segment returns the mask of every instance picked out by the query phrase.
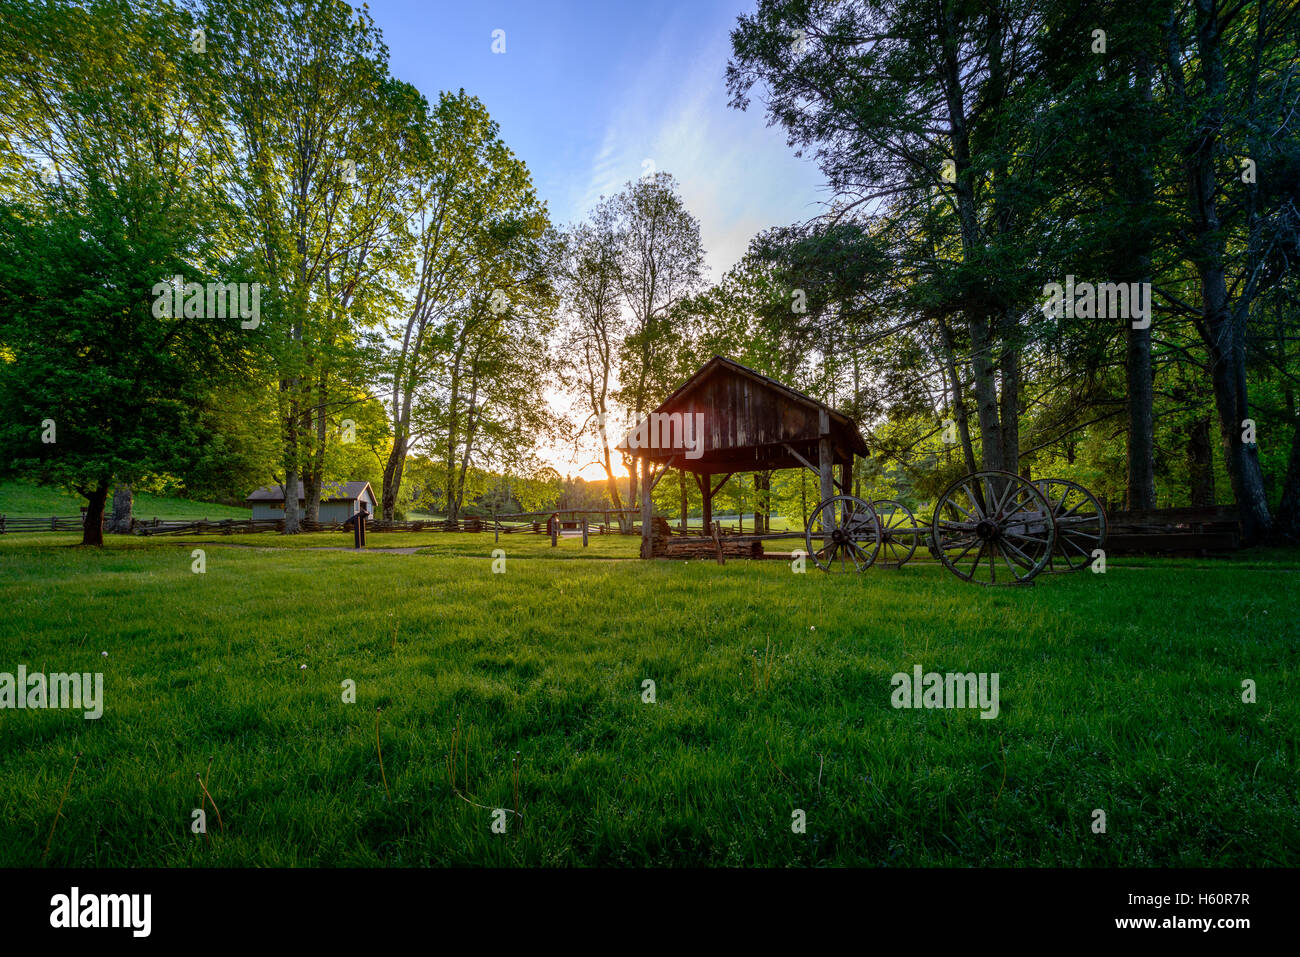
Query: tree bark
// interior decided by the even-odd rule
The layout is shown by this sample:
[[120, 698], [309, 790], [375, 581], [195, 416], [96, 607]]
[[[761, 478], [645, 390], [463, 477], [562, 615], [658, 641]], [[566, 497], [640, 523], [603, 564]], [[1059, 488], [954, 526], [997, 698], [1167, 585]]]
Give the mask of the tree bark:
[[1154, 457], [1154, 418], [1153, 413], [1154, 385], [1151, 358], [1151, 344], [1150, 327], [1137, 330], [1129, 320], [1126, 332], [1126, 362], [1128, 431], [1127, 440], [1127, 497], [1130, 510], [1155, 508]]
[[1005, 345], [1000, 361], [1001, 390], [1000, 403], [1000, 440], [1002, 468], [1018, 474], [1020, 449], [1019, 421], [1021, 409], [1020, 386], [1020, 359], [1014, 336], [1008, 335], [1003, 337]]
[[[1250, 417], [1245, 366], [1245, 321], [1247, 301], [1232, 302], [1227, 287], [1225, 268], [1225, 238], [1217, 206], [1217, 165], [1223, 146], [1220, 137], [1227, 94], [1226, 75], [1220, 47], [1220, 12], [1215, 4], [1202, 0], [1196, 4], [1197, 48], [1206, 104], [1183, 162], [1188, 185], [1190, 229], [1195, 243], [1194, 261], [1200, 281], [1202, 302], [1197, 327], [1210, 355], [1211, 375], [1225, 461], [1241, 521], [1243, 545], [1259, 544], [1270, 532], [1271, 520], [1256, 445], [1242, 441], [1246, 420]], [[1181, 78], [1183, 66], [1177, 56], [1180, 45], [1170, 40], [1170, 70]]]
[[1278, 507], [1275, 532], [1280, 539], [1293, 544], [1300, 543], [1300, 423], [1296, 424], [1293, 434], [1286, 475]]
[[311, 523], [319, 522], [320, 504], [323, 486], [324, 462], [327, 437], [327, 421], [325, 413], [326, 399], [325, 374], [323, 370], [316, 385], [315, 412], [313, 422], [315, 432], [311, 460], [305, 476], [304, 493], [305, 508], [304, 513], [304, 520]]
[[83, 546], [100, 546], [104, 545], [103, 528], [105, 506], [110, 486], [110, 481], [106, 478], [100, 480], [94, 489], [83, 492], [88, 502], [83, 525]]
[[[1155, 509], [1154, 428], [1154, 377], [1151, 354], [1151, 332], [1149, 320], [1145, 328], [1135, 328], [1130, 318], [1125, 324], [1128, 434], [1127, 439], [1127, 490], [1128, 508], [1135, 509]], [[1153, 101], [1152, 85], [1153, 63], [1140, 43], [1136, 67], [1144, 123], [1143, 133], [1147, 148], [1131, 178], [1122, 170], [1115, 170], [1122, 182], [1129, 182], [1131, 206], [1142, 214], [1142, 225], [1133, 235], [1134, 247], [1131, 259], [1136, 266], [1135, 279], [1139, 282], [1151, 282], [1152, 236], [1147, 221], [1155, 206], [1155, 179], [1152, 166], [1155, 145], [1148, 142], [1152, 134], [1151, 114]], [[1132, 162], [1126, 151], [1123, 162]]]
[[406, 445], [406, 436], [398, 433], [385, 465], [382, 482], [381, 506], [384, 521], [394, 521], [395, 507], [402, 479], [407, 450]]
[[988, 319], [983, 317], [970, 317], [970, 326], [973, 350], [972, 365], [974, 376], [974, 389], [981, 444], [980, 456], [982, 470], [998, 470], [1004, 468], [1002, 457], [1002, 432], [995, 376], [995, 367], [990, 358], [993, 346]]
[[945, 365], [951, 385], [951, 404], [968, 474], [978, 471], [971, 437], [967, 411], [962, 390], [962, 382], [958, 372], [955, 355], [955, 346], [951, 328], [943, 317], [939, 316], [936, 321], [940, 330]]
[[1188, 429], [1187, 461], [1189, 489], [1189, 505], [1196, 507], [1209, 507], [1215, 505], [1215, 487], [1213, 467], [1213, 451], [1211, 435], [1211, 421], [1209, 416], [1195, 418]]

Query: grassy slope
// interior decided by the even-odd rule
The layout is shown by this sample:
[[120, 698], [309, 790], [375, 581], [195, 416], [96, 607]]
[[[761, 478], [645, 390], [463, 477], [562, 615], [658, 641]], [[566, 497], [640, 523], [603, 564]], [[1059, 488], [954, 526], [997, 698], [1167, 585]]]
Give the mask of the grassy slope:
[[[986, 590], [963, 584], [933, 565], [840, 577], [793, 575], [783, 562], [634, 562], [636, 539], [565, 540], [555, 551], [539, 536], [506, 537], [507, 573], [490, 573], [490, 536], [409, 536], [433, 548], [412, 556], [208, 547], [206, 575], [191, 573], [191, 543], [119, 538], [99, 553], [61, 546], [68, 535], [0, 541], [0, 670], [104, 670], [108, 708], [98, 722], [58, 711], [0, 712], [0, 864], [38, 863], [75, 752], [84, 750], [49, 856], [60, 865], [319, 864], [954, 864], [1033, 865], [1300, 864], [1300, 817], [1293, 788], [1300, 765], [1295, 564], [1156, 565], [1045, 579], [1029, 590]], [[1002, 715], [982, 721], [976, 712], [893, 710], [889, 676], [916, 663], [937, 671], [998, 671]], [[481, 806], [511, 807], [510, 754], [522, 756], [522, 822], [511, 817], [508, 836], [491, 833], [489, 812], [452, 794], [444, 761], [457, 714], [469, 731], [467, 796]], [[188, 831], [209, 757], [208, 783], [226, 826], [208, 842]], [[388, 788], [387, 801], [374, 746], [377, 704]], [[1258, 681], [1259, 704], [1241, 703], [1241, 679]], [[356, 680], [357, 704], [341, 703], [340, 681]], [[790, 832], [794, 808], [807, 811], [808, 834]], [[1107, 834], [1090, 832], [1093, 808], [1107, 811]], [[772, 642], [770, 685], [754, 674]], [[657, 704], [641, 703], [641, 682], [657, 682]], [[238, 540], [272, 547], [285, 539], [255, 535]]]
[[[81, 497], [57, 488], [45, 487], [19, 482], [0, 482], [0, 514], [12, 516], [75, 516], [86, 503]], [[201, 519], [250, 518], [250, 509], [233, 507], [141, 493], [135, 496], [133, 510], [135, 517], [141, 519], [161, 518], [166, 519]]]

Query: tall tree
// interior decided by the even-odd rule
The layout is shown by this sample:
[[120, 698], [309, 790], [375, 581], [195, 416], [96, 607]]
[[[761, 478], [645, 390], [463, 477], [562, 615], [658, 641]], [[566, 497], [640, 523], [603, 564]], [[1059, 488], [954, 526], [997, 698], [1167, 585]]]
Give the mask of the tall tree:
[[101, 545], [104, 504], [114, 479], [129, 482], [151, 473], [187, 474], [213, 446], [197, 427], [196, 415], [218, 380], [238, 378], [257, 339], [221, 291], [220, 305], [202, 285], [186, 285], [183, 307], [177, 309], [170, 278], [230, 280], [209, 227], [223, 218], [219, 194], [211, 189], [212, 151], [220, 135], [211, 87], [201, 68], [189, 69], [191, 18], [167, 2], [145, 11], [107, 0], [78, 6], [5, 2], [0, 8], [6, 27], [0, 42], [0, 160], [7, 196], [0, 204], [0, 403], [0, 462], [6, 470], [31, 473], [40, 481], [70, 485], [88, 499], [82, 543]]
[[223, 79], [229, 124], [237, 137], [225, 171], [271, 292], [265, 319], [277, 363], [285, 490], [285, 533], [298, 532], [305, 477], [313, 506], [319, 493], [321, 459], [334, 372], [360, 324], [354, 307], [360, 284], [371, 282], [398, 222], [399, 174], [417, 129], [421, 99], [417, 92], [387, 75], [387, 51], [369, 14], [338, 3], [274, 0], [252, 16], [234, 0], [211, 0], [205, 19], [207, 55]]
[[566, 238], [566, 256], [561, 282], [563, 305], [567, 318], [559, 351], [563, 365], [562, 380], [570, 393], [577, 395], [585, 416], [578, 435], [592, 435], [597, 443], [596, 454], [605, 473], [608, 491], [615, 509], [623, 509], [613, 462], [613, 446], [618, 440], [617, 436], [611, 441], [610, 428], [613, 424], [612, 390], [616, 373], [617, 350], [626, 330], [621, 308], [621, 240], [610, 203], [601, 203], [594, 212], [591, 221], [572, 227]]
[[[611, 201], [622, 241], [618, 274], [630, 325], [619, 351], [619, 387], [615, 396], [628, 411], [634, 427], [681, 377], [683, 353], [679, 343], [682, 330], [674, 327], [674, 306], [702, 286], [704, 257], [698, 221], [687, 209], [670, 174], [661, 171], [629, 184]], [[630, 500], [637, 500], [637, 478], [631, 468]]]
[[[444, 482], [451, 482], [466, 426], [473, 426], [477, 412], [466, 410], [466, 395], [475, 395], [475, 387], [463, 390], [466, 356], [475, 350], [474, 332], [481, 329], [489, 338], [503, 328], [500, 317], [513, 307], [505, 322], [535, 315], [530, 298], [538, 289], [524, 263], [538, 260], [546, 222], [545, 208], [537, 199], [526, 166], [509, 150], [481, 102], [463, 92], [443, 94], [421, 124], [421, 137], [406, 169], [405, 238], [398, 275], [402, 287], [397, 320], [385, 324], [389, 345], [381, 378], [391, 418], [393, 445], [385, 466], [382, 499], [383, 516], [391, 518], [398, 502], [407, 455], [420, 444], [436, 445], [443, 452]], [[542, 359], [530, 341], [528, 357]]]

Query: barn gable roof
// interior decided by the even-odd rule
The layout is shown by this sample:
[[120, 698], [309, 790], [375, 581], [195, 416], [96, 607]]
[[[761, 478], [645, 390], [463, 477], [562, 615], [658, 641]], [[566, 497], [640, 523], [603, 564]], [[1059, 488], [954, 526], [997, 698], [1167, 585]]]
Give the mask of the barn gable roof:
[[[321, 502], [345, 502], [358, 500], [364, 492], [369, 491], [371, 501], [376, 499], [368, 481], [353, 481], [342, 483], [327, 483], [322, 487]], [[285, 498], [284, 488], [278, 485], [259, 487], [244, 500], [251, 503], [272, 502], [283, 502]]]
[[[673, 466], [704, 474], [798, 468], [805, 464], [800, 457], [816, 463], [823, 414], [826, 419], [835, 463], [842, 463], [867, 454], [867, 446], [852, 418], [801, 392], [724, 356], [715, 355], [662, 403], [615, 447], [620, 450], [661, 463], [673, 458]], [[680, 449], [647, 447], [644, 441], [636, 443], [642, 447], [629, 448], [629, 440], [655, 415], [677, 414], [703, 414], [704, 447], [700, 456], [692, 458]]]

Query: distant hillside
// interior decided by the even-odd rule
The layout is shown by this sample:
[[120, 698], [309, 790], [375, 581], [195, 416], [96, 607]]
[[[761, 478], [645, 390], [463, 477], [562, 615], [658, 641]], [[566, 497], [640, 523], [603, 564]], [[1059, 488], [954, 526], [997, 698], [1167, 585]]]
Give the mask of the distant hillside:
[[[22, 482], [1, 482], [0, 487], [0, 515], [38, 517], [77, 515], [86, 501], [79, 496], [51, 487], [44, 487]], [[199, 502], [173, 497], [157, 496], [143, 493], [135, 495], [133, 513], [137, 519], [202, 519], [249, 518], [250, 509]], [[111, 495], [108, 507], [111, 511]]]

